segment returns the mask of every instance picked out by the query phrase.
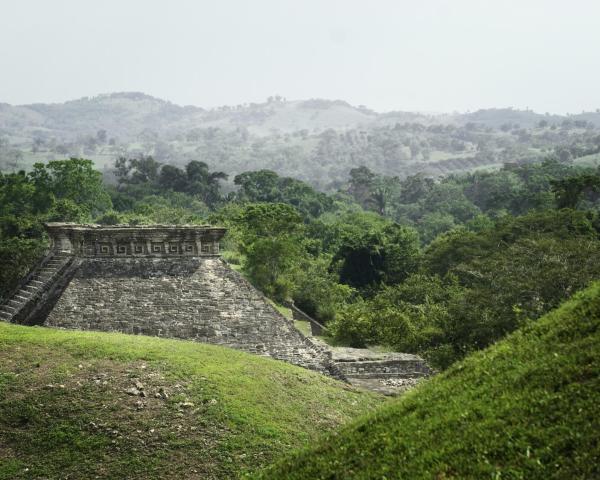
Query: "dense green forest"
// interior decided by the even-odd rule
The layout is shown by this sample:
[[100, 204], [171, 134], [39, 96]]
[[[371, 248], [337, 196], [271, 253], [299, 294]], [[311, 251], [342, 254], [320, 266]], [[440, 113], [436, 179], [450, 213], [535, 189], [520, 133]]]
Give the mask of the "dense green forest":
[[210, 169], [205, 162], [191, 161], [183, 167], [164, 164], [149, 156], [118, 159], [112, 167], [116, 183], [107, 185], [91, 160], [74, 158], [35, 164], [31, 171], [0, 174], [0, 296], [5, 297], [47, 246], [42, 223], [48, 221], [95, 222], [105, 224], [191, 223], [224, 225], [230, 229], [223, 246], [225, 260], [242, 271], [263, 292], [277, 302], [291, 301], [326, 325], [331, 342], [354, 346], [379, 345], [395, 350], [422, 354], [435, 366], [443, 369], [472, 351], [483, 348], [542, 315], [600, 276], [600, 169], [562, 161], [557, 153], [538, 163], [507, 164], [497, 171], [451, 175], [438, 180], [419, 174], [402, 178], [377, 174], [365, 166], [350, 169], [347, 181], [331, 194], [319, 192], [307, 183], [266, 170], [244, 172], [231, 179], [237, 190], [224, 193], [222, 186], [228, 175]]

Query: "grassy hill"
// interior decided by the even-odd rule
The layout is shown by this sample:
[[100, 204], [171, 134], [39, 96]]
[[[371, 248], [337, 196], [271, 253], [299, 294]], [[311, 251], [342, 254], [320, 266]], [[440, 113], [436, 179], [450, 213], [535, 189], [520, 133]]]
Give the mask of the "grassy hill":
[[559, 308], [485, 351], [476, 354], [398, 400], [324, 438], [314, 447], [296, 453], [272, 467], [259, 477], [263, 479], [451, 479], [600, 479], [600, 349], [600, 282]]
[[224, 348], [188, 342], [127, 335], [64, 331], [0, 323], [0, 479], [59, 478], [80, 479], [103, 478], [187, 478], [235, 478], [239, 472], [268, 464], [274, 456], [313, 441], [319, 433], [337, 426], [380, 403], [380, 397], [353, 389], [319, 374], [283, 363]]

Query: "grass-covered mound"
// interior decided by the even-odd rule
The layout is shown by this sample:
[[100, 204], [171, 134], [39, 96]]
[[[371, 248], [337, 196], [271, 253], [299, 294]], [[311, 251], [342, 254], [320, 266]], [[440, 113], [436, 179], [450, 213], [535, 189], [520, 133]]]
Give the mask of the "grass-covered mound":
[[559, 308], [486, 350], [472, 356], [403, 397], [323, 438], [312, 448], [295, 453], [264, 472], [260, 479], [451, 479], [598, 479], [600, 475], [600, 285], [595, 284]]
[[319, 433], [337, 426], [380, 402], [380, 397], [350, 389], [341, 383], [302, 368], [224, 348], [190, 342], [115, 334], [64, 331], [0, 323], [0, 479], [59, 478], [81, 479], [104, 478], [187, 478], [233, 478], [241, 472], [267, 465], [274, 456], [314, 440]]

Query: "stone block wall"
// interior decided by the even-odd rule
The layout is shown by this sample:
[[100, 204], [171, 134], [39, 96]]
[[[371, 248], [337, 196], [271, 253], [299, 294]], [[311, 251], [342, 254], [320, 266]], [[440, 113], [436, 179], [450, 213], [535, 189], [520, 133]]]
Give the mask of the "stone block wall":
[[332, 359], [342, 374], [347, 378], [390, 378], [395, 377], [408, 378], [421, 377], [426, 376], [432, 373], [423, 358], [417, 355], [404, 353], [392, 352], [378, 352], [366, 349], [362, 349], [343, 347], [332, 347]]
[[410, 361], [402, 360], [382, 360], [380, 361], [335, 362], [337, 366], [344, 376], [356, 378], [381, 377], [393, 377], [395, 376], [407, 378], [414, 377], [419, 377], [430, 374], [430, 370], [423, 360], [414, 360]]
[[50, 242], [53, 250], [85, 257], [153, 257], [206, 256], [219, 255], [219, 241], [226, 232], [224, 228], [194, 225], [143, 225], [137, 226], [123, 225], [105, 226], [92, 224], [84, 225], [69, 223], [57, 223], [51, 222], [44, 225], [50, 238]]
[[217, 257], [175, 257], [169, 258], [135, 257], [81, 258], [81, 263], [66, 286], [44, 322], [48, 326], [87, 330], [114, 331], [163, 337], [187, 339], [226, 346], [277, 359], [330, 374], [333, 367], [325, 354], [312, 346], [295, 328], [293, 322], [280, 315], [255, 288]]

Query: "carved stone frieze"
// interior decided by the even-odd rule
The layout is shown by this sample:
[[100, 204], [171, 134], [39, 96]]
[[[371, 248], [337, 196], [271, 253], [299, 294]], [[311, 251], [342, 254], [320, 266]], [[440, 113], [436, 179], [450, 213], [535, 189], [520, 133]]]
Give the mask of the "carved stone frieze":
[[161, 225], [141, 226], [119, 225], [112, 226], [88, 225], [65, 223], [47, 223], [45, 226], [51, 240], [52, 250], [64, 252], [83, 257], [170, 257], [193, 256], [210, 256], [219, 255], [219, 243], [227, 229], [217, 227], [189, 225]]

